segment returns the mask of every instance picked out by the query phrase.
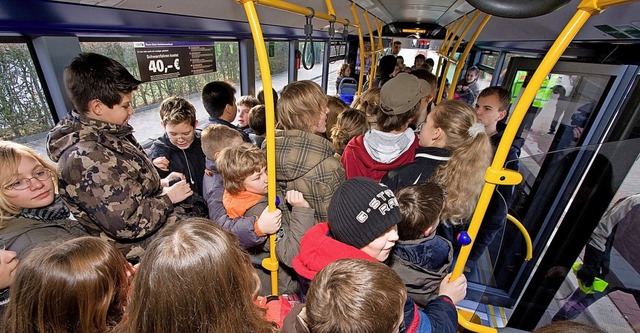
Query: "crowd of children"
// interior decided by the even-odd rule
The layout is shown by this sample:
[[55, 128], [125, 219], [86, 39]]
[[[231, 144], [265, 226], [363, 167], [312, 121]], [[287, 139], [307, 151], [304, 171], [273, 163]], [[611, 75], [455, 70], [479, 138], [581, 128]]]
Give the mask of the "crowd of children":
[[[456, 304], [466, 296], [466, 276], [452, 280], [449, 273], [457, 248], [453, 233], [467, 226], [482, 186], [484, 170], [488, 167], [495, 135], [501, 135], [495, 123], [505, 117], [502, 92], [494, 89], [479, 94], [477, 109], [458, 101], [445, 101], [432, 107], [437, 79], [425, 68], [382, 78], [381, 87], [370, 89], [348, 106], [335, 97], [328, 97], [312, 80], [289, 83], [275, 99], [278, 130], [275, 134], [277, 209], [268, 209], [265, 141], [266, 126], [264, 100], [247, 95], [235, 100], [235, 88], [226, 82], [209, 82], [202, 90], [202, 102], [209, 115], [209, 123], [199, 127], [192, 103], [175, 95], [161, 102], [159, 112], [165, 133], [153, 143], [148, 156], [133, 136], [128, 120], [132, 113], [131, 98], [140, 83], [120, 63], [100, 55], [84, 52], [65, 71], [65, 84], [75, 108], [48, 134], [48, 152], [57, 169], [24, 145], [0, 141], [0, 236], [7, 250], [0, 251], [0, 300], [5, 307], [3, 332], [278, 332], [456, 332], [457, 324]], [[268, 236], [274, 235], [279, 266], [279, 294], [290, 295], [282, 298], [259, 298], [270, 293], [269, 271], [260, 264], [269, 254]], [[503, 223], [509, 199], [494, 212], [495, 224]], [[491, 230], [480, 250], [484, 250], [496, 234]]]

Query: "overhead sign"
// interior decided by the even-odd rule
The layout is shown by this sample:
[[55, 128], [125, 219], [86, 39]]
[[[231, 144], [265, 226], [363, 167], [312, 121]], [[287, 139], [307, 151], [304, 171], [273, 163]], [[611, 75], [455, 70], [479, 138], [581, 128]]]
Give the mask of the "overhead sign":
[[174, 78], [192, 75], [207, 73], [216, 71], [215, 51], [213, 42], [135, 42], [134, 44], [141, 80], [147, 82]]
[[426, 33], [426, 30], [424, 29], [404, 29], [403, 27], [402, 32], [403, 33], [410, 33], [408, 34], [417, 33], [419, 34]]

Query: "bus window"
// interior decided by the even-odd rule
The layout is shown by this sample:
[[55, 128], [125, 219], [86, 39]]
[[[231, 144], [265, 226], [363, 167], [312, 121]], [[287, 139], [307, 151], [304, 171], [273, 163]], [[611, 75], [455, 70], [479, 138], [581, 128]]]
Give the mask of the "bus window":
[[54, 125], [54, 120], [48, 105], [38, 76], [28, 48], [25, 43], [0, 43], [0, 74], [2, 85], [2, 92], [0, 96], [0, 138], [4, 140], [11, 140], [23, 143], [36, 150], [42, 156], [47, 156], [44, 146], [44, 141], [49, 129]]
[[[202, 124], [207, 122], [208, 116], [202, 104], [200, 95], [202, 88], [210, 81], [228, 81], [236, 88], [236, 99], [240, 95], [239, 47], [237, 42], [225, 42], [215, 41], [216, 72], [142, 83], [134, 95], [133, 107], [135, 111], [129, 122], [135, 130], [134, 134], [136, 138], [143, 146], [147, 146], [152, 140], [161, 136], [165, 132], [160, 123], [158, 111], [159, 103], [164, 99], [173, 95], [185, 97], [196, 107], [198, 121]], [[95, 52], [112, 58], [122, 63], [135, 77], [140, 78], [134, 47], [134, 42], [81, 42], [81, 49], [85, 52]]]
[[[266, 45], [272, 81], [272, 87], [279, 93], [288, 82], [289, 47], [289, 43], [285, 41], [267, 41]], [[256, 78], [256, 93], [263, 88], [262, 86], [259, 62], [256, 54], [255, 58]]]

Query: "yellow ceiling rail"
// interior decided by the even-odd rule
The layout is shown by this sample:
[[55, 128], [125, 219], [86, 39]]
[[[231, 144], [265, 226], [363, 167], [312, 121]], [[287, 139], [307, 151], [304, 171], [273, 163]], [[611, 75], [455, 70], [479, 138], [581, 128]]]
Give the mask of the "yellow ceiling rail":
[[351, 3], [350, 7], [354, 20], [358, 34], [359, 41], [360, 57], [360, 67], [358, 84], [358, 88], [355, 96], [359, 96], [362, 92], [363, 78], [364, 76], [365, 62], [364, 41], [361, 28], [360, 27], [360, 22], [356, 11], [356, 7], [355, 3]]
[[[478, 26], [472, 36], [469, 40], [461, 56], [456, 63], [456, 67], [452, 81], [449, 89], [448, 96], [454, 96], [455, 88], [459, 79], [463, 66], [470, 51], [473, 45], [481, 32], [484, 28], [488, 21], [491, 19], [491, 15], [486, 13], [484, 18]], [[481, 13], [477, 10], [477, 14]]]
[[[464, 16], [454, 23], [453, 29], [451, 34], [449, 40], [446, 40], [442, 43], [445, 43], [444, 50], [444, 57], [450, 57], [452, 48], [450, 47], [453, 42], [456, 38], [460, 29], [468, 19], [468, 16], [465, 14]], [[446, 75], [449, 65], [448, 61], [445, 66], [443, 62], [444, 68], [441, 73], [440, 71], [438, 74], [441, 78], [440, 86], [438, 90], [438, 95], [436, 98], [436, 103], [438, 103], [442, 98], [444, 91], [446, 80]]]
[[[275, 203], [276, 199], [275, 138], [275, 115], [273, 94], [269, 93], [264, 93], [266, 112], [266, 152], [267, 158], [268, 194], [268, 207], [269, 211], [274, 211], [276, 207]], [[258, 57], [264, 91], [268, 92], [272, 91], [272, 83], [268, 57], [264, 39], [256, 9], [253, 0], [237, 0], [244, 7], [252, 33], [256, 53]], [[263, 259], [262, 266], [271, 273], [271, 292], [274, 296], [278, 294], [278, 268], [279, 264], [275, 254], [276, 244], [275, 240], [276, 234], [269, 235], [270, 254], [268, 258]]]
[[[350, 23], [349, 20], [342, 18], [337, 18], [334, 11], [333, 15], [328, 13], [324, 13], [317, 11], [312, 12], [312, 10], [307, 7], [305, 7], [279, 0], [251, 0], [258, 4], [273, 8], [287, 11], [300, 14], [306, 16], [310, 16], [313, 14], [315, 18], [319, 18], [328, 21], [334, 21], [339, 23], [345, 25], [356, 27], [356, 25]], [[245, 3], [248, 0], [236, 0], [236, 1]], [[330, 8], [333, 9], [332, 5]]]
[[[485, 184], [481, 193], [469, 227], [467, 231], [471, 239], [471, 243], [461, 248], [455, 265], [452, 271], [451, 280], [457, 279], [461, 274], [466, 263], [491, 198], [497, 185], [511, 185], [519, 183], [523, 177], [518, 173], [504, 168], [504, 164], [513, 141], [529, 106], [533, 101], [537, 92], [545, 79], [576, 35], [590, 17], [598, 14], [605, 9], [612, 6], [625, 3], [637, 2], [639, 0], [583, 0], [578, 6], [577, 11], [559, 35], [534, 73], [528, 85], [525, 89], [508, 123], [493, 160], [485, 175]], [[498, 332], [497, 329], [471, 323], [461, 316], [457, 316], [459, 324], [466, 329], [476, 332], [484, 332], [491, 333]]]
[[331, 0], [325, 0], [325, 1], [327, 8], [328, 14], [330, 17], [337, 18], [336, 15], [333, 5]]

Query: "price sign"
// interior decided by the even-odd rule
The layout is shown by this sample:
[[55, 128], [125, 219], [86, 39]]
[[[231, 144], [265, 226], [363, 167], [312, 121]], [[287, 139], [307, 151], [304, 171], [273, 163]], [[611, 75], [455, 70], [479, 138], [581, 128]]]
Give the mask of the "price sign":
[[212, 72], [216, 71], [214, 42], [136, 42], [134, 45], [139, 69], [142, 82], [154, 81], [167, 79]]

